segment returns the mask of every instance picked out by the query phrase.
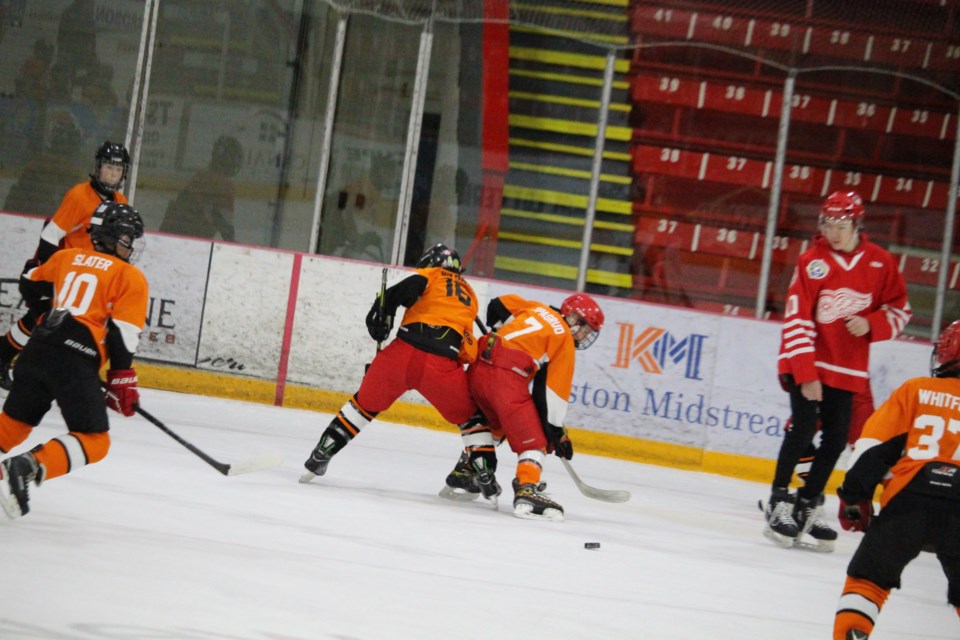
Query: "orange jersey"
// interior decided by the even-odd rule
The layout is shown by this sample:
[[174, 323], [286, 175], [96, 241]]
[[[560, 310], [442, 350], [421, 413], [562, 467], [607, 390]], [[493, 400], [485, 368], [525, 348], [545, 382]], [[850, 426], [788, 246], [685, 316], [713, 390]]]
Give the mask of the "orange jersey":
[[[42, 239], [56, 246], [62, 241], [62, 248], [78, 248], [93, 252], [93, 246], [89, 238], [88, 229], [93, 212], [104, 200], [88, 181], [76, 185], [68, 190], [49, 224], [45, 226], [41, 234]], [[127, 204], [127, 198], [118, 191], [114, 195], [115, 202]]]
[[478, 311], [477, 297], [473, 289], [461, 275], [449, 270], [437, 267], [416, 269], [416, 273], [427, 279], [427, 285], [417, 301], [406, 310], [400, 326], [415, 323], [451, 327], [465, 337], [461, 346], [460, 361], [466, 363], [472, 362], [476, 356], [476, 344], [472, 337], [472, 327]]
[[559, 312], [544, 304], [524, 299], [516, 295], [511, 294], [498, 297], [500, 301], [512, 315], [497, 331], [505, 346], [526, 352], [534, 361], [538, 369], [548, 364], [546, 376], [547, 421], [554, 425], [563, 425], [572, 386], [575, 364], [575, 344], [568, 325]]
[[64, 249], [53, 254], [47, 262], [29, 271], [23, 276], [33, 281], [53, 282], [54, 290], [53, 307], [68, 309], [75, 320], [87, 327], [97, 344], [102, 365], [107, 359], [105, 343], [108, 320], [113, 320], [123, 336], [124, 344], [129, 352], [135, 352], [141, 331], [145, 325], [148, 301], [148, 285], [145, 277], [139, 269], [117, 257], [103, 253], [78, 249]]
[[850, 459], [851, 471], [858, 459], [868, 450], [905, 434], [906, 438], [902, 456], [890, 469], [883, 481], [884, 488], [880, 500], [881, 506], [885, 506], [893, 496], [907, 485], [924, 465], [932, 461], [958, 463], [960, 440], [960, 379], [922, 377], [909, 380], [895, 390], [867, 421]]

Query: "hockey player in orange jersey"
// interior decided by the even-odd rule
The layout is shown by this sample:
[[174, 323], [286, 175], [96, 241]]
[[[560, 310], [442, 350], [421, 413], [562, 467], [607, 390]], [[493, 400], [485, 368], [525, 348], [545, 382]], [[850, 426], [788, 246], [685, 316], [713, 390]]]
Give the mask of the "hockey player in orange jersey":
[[461, 431], [465, 449], [473, 468], [481, 477], [487, 469], [491, 475], [496, 471], [495, 434], [503, 434], [518, 459], [516, 476], [513, 480], [515, 515], [522, 518], [562, 520], [563, 507], [545, 495], [540, 481], [543, 461], [548, 452], [569, 460], [573, 454], [573, 447], [563, 425], [571, 392], [575, 365], [575, 350], [588, 348], [597, 338], [604, 321], [603, 311], [588, 294], [578, 293], [565, 298], [559, 309], [514, 295], [501, 296], [489, 302], [486, 323], [497, 332], [485, 335], [478, 342], [478, 358], [468, 369], [470, 391], [489, 424], [488, 428], [469, 423]]
[[[42, 316], [33, 336], [17, 360], [13, 385], [0, 413], [0, 451], [7, 453], [24, 441], [56, 401], [69, 431], [25, 453], [5, 458], [0, 465], [0, 504], [9, 517], [16, 518], [29, 512], [29, 485], [42, 483], [103, 459], [109, 448], [107, 406], [127, 416], [133, 415], [138, 400], [137, 377], [131, 363], [146, 317], [148, 298], [147, 282], [141, 271], [128, 262], [134, 253], [136, 240], [143, 236], [143, 223], [139, 213], [128, 205], [112, 202], [99, 205], [91, 218], [92, 249], [66, 249], [56, 252], [47, 262], [26, 272], [21, 278], [21, 291], [26, 298], [36, 300], [44, 296], [54, 296], [54, 309]], [[98, 371], [109, 360], [106, 403]]]
[[323, 432], [318, 443], [304, 464], [306, 472], [299, 481], [306, 482], [325, 473], [331, 459], [348, 444], [381, 412], [387, 410], [404, 392], [417, 390], [451, 423], [461, 425], [476, 413], [477, 407], [470, 395], [463, 365], [474, 360], [477, 345], [471, 331], [478, 309], [476, 294], [461, 274], [460, 258], [456, 251], [438, 243], [417, 261], [416, 273], [385, 290], [383, 299], [376, 299], [366, 319], [369, 335], [379, 343], [388, 338], [397, 308], [403, 305], [406, 309], [395, 340], [377, 353], [361, 383], [359, 390], [340, 410]]
[[[108, 202], [127, 203], [127, 199], [119, 190], [126, 176], [130, 160], [128, 152], [122, 144], [105, 141], [95, 152], [95, 172], [90, 174], [90, 180], [77, 184], [67, 191], [58, 209], [42, 229], [38, 246], [34, 257], [25, 264], [24, 272], [47, 261], [54, 252], [61, 248], [78, 248], [90, 251], [94, 249], [87, 231], [93, 212], [101, 203]], [[39, 316], [46, 308], [45, 301], [40, 301], [35, 308], [28, 306], [28, 310], [8, 331], [0, 341], [0, 392], [9, 390], [11, 383], [10, 371], [13, 360], [27, 342]]]
[[[948, 580], [947, 601], [960, 615], [960, 378], [960, 320], [947, 327], [935, 345], [931, 365], [931, 377], [914, 378], [902, 384], [868, 420], [851, 456], [849, 469], [839, 490], [841, 524], [845, 530], [866, 532], [847, 569], [847, 577], [837, 608], [833, 640], [863, 640], [869, 637], [891, 589], [899, 587], [904, 567], [922, 551], [935, 553]], [[875, 518], [872, 499], [877, 486], [882, 484], [881, 512]]]

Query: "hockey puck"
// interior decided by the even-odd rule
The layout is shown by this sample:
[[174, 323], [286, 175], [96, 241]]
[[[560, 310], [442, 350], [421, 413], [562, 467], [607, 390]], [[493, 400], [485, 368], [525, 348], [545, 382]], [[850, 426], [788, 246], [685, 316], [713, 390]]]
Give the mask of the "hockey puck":
[[600, 547], [600, 543], [598, 542], [588, 542], [584, 543], [584, 548], [587, 549], [599, 549]]

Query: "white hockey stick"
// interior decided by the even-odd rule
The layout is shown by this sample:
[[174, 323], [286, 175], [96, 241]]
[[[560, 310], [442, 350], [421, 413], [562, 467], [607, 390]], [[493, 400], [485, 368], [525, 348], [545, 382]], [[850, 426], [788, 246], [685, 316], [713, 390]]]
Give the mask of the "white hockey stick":
[[584, 495], [590, 498], [601, 501], [615, 503], [622, 503], [628, 501], [631, 497], [630, 492], [625, 490], [613, 490], [597, 488], [587, 484], [579, 477], [568, 460], [561, 458], [564, 467], [574, 482], [579, 491]]

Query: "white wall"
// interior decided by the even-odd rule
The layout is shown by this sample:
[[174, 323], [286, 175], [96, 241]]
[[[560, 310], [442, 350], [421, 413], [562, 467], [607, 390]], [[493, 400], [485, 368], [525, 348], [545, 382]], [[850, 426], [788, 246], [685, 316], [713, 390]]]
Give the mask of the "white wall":
[[[381, 266], [376, 264], [147, 233], [147, 247], [140, 263], [150, 282], [152, 304], [151, 325], [141, 340], [141, 358], [271, 380], [277, 380], [285, 332], [289, 332], [288, 382], [344, 393], [354, 393], [376, 348], [365, 332], [364, 318], [380, 287]], [[789, 410], [787, 398], [776, 380], [779, 323], [705, 313], [614, 298], [597, 297], [607, 318], [602, 334], [592, 348], [579, 353], [568, 425], [579, 428], [758, 457], [775, 458]], [[40, 228], [40, 219], [0, 214], [0, 330], [19, 315], [16, 282], [24, 261], [33, 254]], [[879, 405], [902, 380], [928, 373], [930, 344], [922, 342], [900, 341], [876, 344], [872, 361], [873, 391]], [[471, 278], [482, 311], [491, 297], [513, 293], [557, 306], [569, 292]], [[388, 286], [408, 274], [407, 269], [389, 268]], [[424, 402], [414, 393], [408, 401]], [[291, 286], [297, 291], [291, 306]]]

